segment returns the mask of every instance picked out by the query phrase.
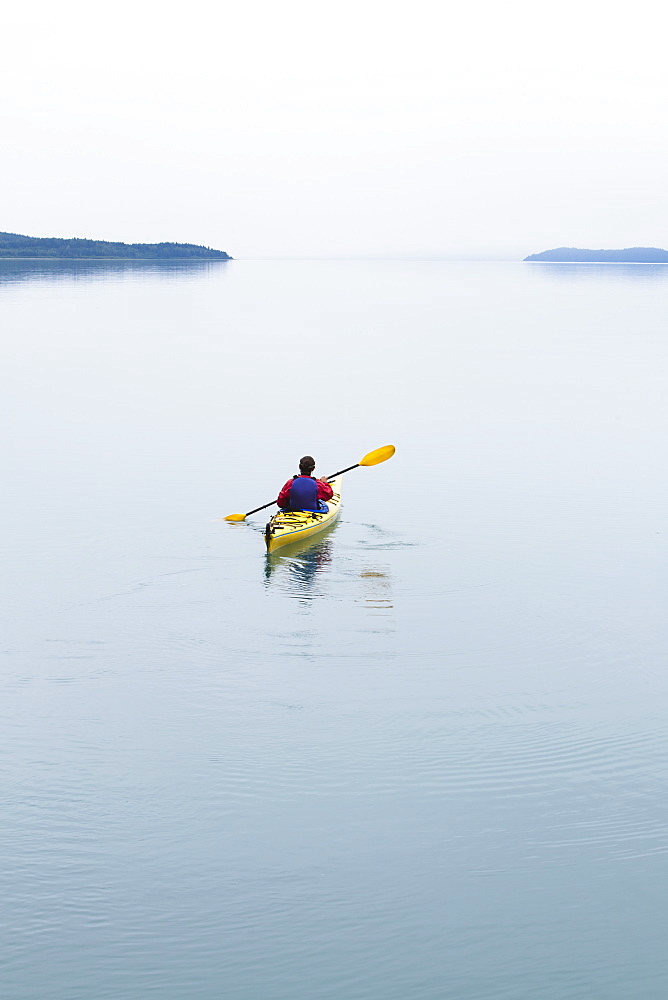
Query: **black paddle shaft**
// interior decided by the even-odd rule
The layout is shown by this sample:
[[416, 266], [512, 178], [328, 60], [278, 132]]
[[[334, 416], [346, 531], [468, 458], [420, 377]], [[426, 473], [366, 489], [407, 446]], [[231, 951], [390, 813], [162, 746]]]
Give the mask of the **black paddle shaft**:
[[327, 477], [327, 481], [333, 480], [339, 476], [355, 468], [359, 467], [360, 462], [356, 464], [339, 471], [330, 476]]
[[277, 502], [272, 500], [271, 502], [254, 509], [246, 513], [243, 517], [247, 517], [262, 510], [272, 506]]

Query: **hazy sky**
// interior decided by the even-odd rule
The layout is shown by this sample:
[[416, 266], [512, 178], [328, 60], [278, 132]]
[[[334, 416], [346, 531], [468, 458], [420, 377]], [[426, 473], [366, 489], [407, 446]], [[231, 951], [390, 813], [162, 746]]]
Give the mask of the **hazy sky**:
[[3, 10], [0, 91], [2, 209], [0, 231], [141, 241], [178, 240], [214, 245], [238, 256], [475, 255], [513, 257], [559, 245], [602, 247], [668, 244], [668, 101], [665, 42], [659, 2], [499, 0], [467, 3], [315, 2], [231, 0], [85, 2], [30, 0]]

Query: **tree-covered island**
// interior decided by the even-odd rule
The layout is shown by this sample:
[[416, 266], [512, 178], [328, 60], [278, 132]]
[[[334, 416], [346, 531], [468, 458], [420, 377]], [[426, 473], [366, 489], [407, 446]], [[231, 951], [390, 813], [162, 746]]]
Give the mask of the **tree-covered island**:
[[132, 244], [75, 238], [68, 239], [31, 237], [17, 234], [0, 232], [0, 258], [66, 258], [93, 259], [97, 258], [158, 259], [208, 259], [231, 260], [230, 255], [223, 251], [197, 245], [173, 243], [141, 244]]
[[581, 249], [570, 247], [561, 247], [525, 257], [524, 261], [552, 262], [621, 263], [668, 263], [668, 251], [660, 248], [635, 247], [616, 250], [597, 250]]

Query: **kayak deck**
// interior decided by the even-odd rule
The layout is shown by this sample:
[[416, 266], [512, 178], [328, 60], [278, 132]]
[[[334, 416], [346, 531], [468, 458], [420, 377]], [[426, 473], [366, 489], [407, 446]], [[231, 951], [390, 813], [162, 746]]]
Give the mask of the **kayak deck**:
[[331, 482], [334, 494], [331, 500], [327, 501], [329, 510], [325, 512], [298, 511], [279, 512], [272, 517], [265, 527], [265, 539], [267, 550], [270, 553], [285, 545], [301, 541], [319, 533], [332, 524], [339, 515], [341, 503], [340, 489], [341, 485], [340, 477]]

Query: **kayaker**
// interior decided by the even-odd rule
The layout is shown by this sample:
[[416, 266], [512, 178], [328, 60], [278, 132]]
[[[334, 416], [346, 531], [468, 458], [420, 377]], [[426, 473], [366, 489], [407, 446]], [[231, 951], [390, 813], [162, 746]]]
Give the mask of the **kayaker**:
[[301, 511], [328, 511], [327, 501], [333, 497], [333, 489], [325, 479], [315, 479], [312, 474], [315, 468], [315, 460], [308, 455], [300, 459], [299, 465], [300, 473], [287, 481], [281, 490], [277, 499], [277, 505], [284, 510]]

